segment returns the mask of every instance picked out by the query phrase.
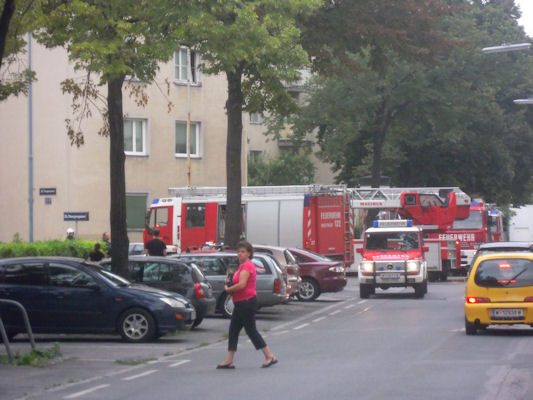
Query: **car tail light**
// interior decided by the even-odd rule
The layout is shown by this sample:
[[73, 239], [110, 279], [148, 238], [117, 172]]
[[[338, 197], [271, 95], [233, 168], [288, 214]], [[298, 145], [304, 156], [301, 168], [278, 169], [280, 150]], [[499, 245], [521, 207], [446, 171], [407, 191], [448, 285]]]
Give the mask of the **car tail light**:
[[468, 296], [470, 297], [466, 297], [466, 302], [470, 304], [485, 303], [489, 303], [491, 302], [489, 298], [483, 297], [474, 297]]
[[273, 292], [276, 293], [280, 293], [281, 289], [281, 281], [279, 279], [275, 279], [274, 284], [274, 288]]
[[343, 273], [344, 271], [344, 267], [340, 266], [334, 266], [329, 268], [329, 271], [337, 273]]
[[204, 289], [200, 283], [196, 283], [195, 285], [196, 293], [196, 297], [200, 299], [205, 297], [205, 291]]
[[524, 300], [524, 302], [533, 302], [533, 297], [529, 296], [531, 297], [526, 297]]

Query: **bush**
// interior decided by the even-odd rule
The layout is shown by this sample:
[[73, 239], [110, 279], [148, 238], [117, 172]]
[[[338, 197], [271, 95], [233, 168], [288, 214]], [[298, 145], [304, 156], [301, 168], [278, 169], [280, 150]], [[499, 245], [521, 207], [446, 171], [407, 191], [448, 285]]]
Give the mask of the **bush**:
[[[54, 256], [77, 257], [86, 259], [94, 247], [95, 241], [85, 240], [52, 240], [48, 241], [40, 241], [32, 243], [22, 242], [0, 243], [0, 258], [6, 258], [30, 256]], [[102, 247], [105, 248], [105, 246], [102, 242]]]

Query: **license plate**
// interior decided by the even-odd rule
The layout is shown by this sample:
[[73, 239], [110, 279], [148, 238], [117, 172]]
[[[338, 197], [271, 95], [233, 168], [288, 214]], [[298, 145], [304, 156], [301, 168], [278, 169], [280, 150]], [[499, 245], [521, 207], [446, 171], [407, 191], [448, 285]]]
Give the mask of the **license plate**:
[[383, 273], [381, 274], [380, 275], [381, 279], [398, 279], [402, 276], [401, 275], [400, 273]]
[[523, 317], [523, 310], [521, 309], [492, 309], [491, 312], [491, 317], [494, 318], [519, 318]]

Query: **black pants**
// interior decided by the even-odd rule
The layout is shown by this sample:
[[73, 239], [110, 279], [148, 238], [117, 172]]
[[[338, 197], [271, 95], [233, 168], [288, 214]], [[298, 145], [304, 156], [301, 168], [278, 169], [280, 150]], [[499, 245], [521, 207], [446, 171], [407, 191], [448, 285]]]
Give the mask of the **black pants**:
[[247, 334], [257, 351], [258, 350], [263, 348], [267, 345], [258, 331], [257, 332], [255, 317], [258, 304], [257, 301], [257, 297], [253, 297], [253, 298], [246, 300], [233, 303], [235, 305], [230, 324], [229, 330], [228, 351], [236, 351], [240, 331], [244, 327]]

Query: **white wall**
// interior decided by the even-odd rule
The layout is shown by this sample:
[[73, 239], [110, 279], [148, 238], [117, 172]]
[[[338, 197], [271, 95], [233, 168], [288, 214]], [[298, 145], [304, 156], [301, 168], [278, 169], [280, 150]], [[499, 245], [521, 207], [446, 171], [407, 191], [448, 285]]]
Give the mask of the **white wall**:
[[519, 208], [512, 208], [512, 211], [516, 213], [511, 219], [509, 225], [509, 241], [533, 241], [533, 205], [527, 205]]

